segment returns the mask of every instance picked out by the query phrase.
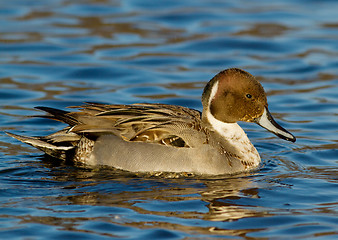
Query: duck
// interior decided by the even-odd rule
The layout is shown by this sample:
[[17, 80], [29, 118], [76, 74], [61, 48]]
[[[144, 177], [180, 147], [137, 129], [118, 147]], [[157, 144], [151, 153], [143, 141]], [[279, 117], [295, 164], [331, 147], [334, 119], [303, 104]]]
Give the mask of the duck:
[[71, 162], [77, 165], [88, 167], [107, 166], [130, 172], [163, 172], [186, 173], [209, 175], [236, 174], [256, 170], [262, 162], [259, 153], [237, 122], [242, 121], [255, 123], [273, 133], [280, 138], [292, 142], [296, 141], [296, 137], [279, 125], [273, 118], [268, 109], [267, 97], [263, 87], [253, 75], [239, 68], [229, 68], [218, 73], [207, 83], [202, 94], [202, 112], [182, 106], [157, 103], [137, 103], [129, 105], [122, 105], [87, 102], [80, 106], [72, 106], [68, 107], [77, 111], [68, 111], [47, 107], [35, 107], [47, 113], [38, 117], [60, 121], [68, 125], [63, 129], [47, 136], [28, 137], [6, 132], [10, 136], [20, 141], [33, 146], [50, 156], [61, 161]]

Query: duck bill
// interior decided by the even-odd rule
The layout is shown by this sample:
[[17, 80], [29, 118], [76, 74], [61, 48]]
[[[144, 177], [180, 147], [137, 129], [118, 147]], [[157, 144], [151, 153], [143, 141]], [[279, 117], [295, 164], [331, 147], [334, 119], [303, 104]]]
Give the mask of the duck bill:
[[264, 111], [261, 117], [255, 119], [255, 122], [262, 127], [273, 133], [279, 137], [285, 140], [292, 141], [290, 142], [295, 142], [296, 140], [296, 138], [289, 132], [282, 127], [277, 123], [275, 121], [268, 110], [266, 106], [264, 109]]

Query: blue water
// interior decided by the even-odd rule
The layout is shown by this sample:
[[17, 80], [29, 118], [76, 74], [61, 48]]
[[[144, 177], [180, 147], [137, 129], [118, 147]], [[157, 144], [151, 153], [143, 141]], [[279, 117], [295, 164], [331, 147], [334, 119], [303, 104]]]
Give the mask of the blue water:
[[[338, 143], [338, 1], [291, 0], [262, 1], [158, 1], [106, 0], [68, 1], [64, 0], [34, 1], [13, 0], [1, 2], [0, 10], [0, 154], [0, 239], [109, 239], [113, 238], [136, 239], [338, 239], [338, 193], [337, 189]], [[243, 68], [256, 76], [262, 83], [268, 95], [269, 108], [277, 121], [297, 137], [297, 143], [283, 141], [256, 125], [241, 123], [263, 158], [261, 169], [249, 174], [221, 177], [213, 179], [194, 177], [173, 178], [118, 172], [108, 168], [90, 170], [54, 162], [46, 158], [37, 150], [5, 135], [3, 130], [30, 136], [46, 135], [65, 126], [61, 123], [26, 116], [42, 114], [34, 106], [45, 106], [61, 108], [71, 105], [79, 105], [86, 101], [127, 104], [137, 102], [177, 104], [201, 110], [200, 98], [204, 84], [218, 72], [229, 67]]]

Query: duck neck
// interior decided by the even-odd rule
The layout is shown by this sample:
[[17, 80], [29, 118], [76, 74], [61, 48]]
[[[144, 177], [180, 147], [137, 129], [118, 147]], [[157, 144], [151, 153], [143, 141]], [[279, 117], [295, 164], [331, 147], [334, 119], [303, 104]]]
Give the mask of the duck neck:
[[210, 130], [217, 134], [222, 140], [218, 143], [232, 154], [238, 157], [242, 163], [247, 168], [253, 168], [258, 166], [261, 160], [258, 152], [251, 142], [242, 128], [236, 123], [226, 123], [218, 120], [208, 111], [203, 111], [202, 117], [204, 124], [206, 124]]

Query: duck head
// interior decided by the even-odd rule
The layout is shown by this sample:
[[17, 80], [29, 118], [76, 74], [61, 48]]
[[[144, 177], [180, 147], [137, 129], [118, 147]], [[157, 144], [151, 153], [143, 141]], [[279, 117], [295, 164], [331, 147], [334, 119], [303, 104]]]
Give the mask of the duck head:
[[216, 120], [226, 123], [234, 123], [238, 121], [254, 122], [283, 139], [290, 141], [295, 142], [296, 138], [290, 133], [278, 124], [274, 120], [268, 109], [268, 105], [265, 92], [261, 84], [257, 81], [253, 75], [243, 70], [235, 68], [231, 68], [220, 72], [209, 81], [205, 88], [202, 96], [203, 112], [203, 117], [210, 113]]

